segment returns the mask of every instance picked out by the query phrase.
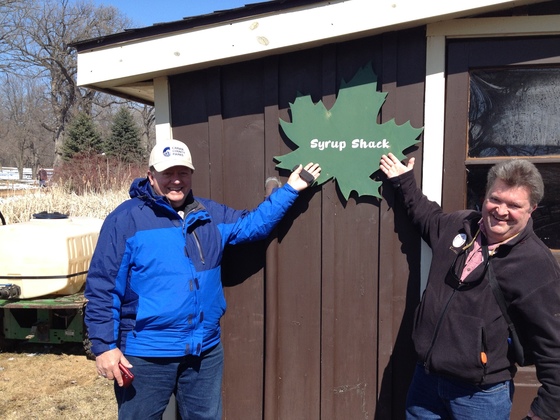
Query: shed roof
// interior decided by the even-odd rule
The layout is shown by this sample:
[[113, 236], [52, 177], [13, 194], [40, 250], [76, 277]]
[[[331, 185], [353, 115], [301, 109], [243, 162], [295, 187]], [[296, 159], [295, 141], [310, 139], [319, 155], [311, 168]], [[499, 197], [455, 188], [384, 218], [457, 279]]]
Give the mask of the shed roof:
[[541, 0], [459, 0], [444, 2], [421, 2], [417, 0], [338, 0], [324, 1], [302, 0], [273, 0], [166, 23], [158, 23], [148, 27], [131, 29], [108, 36], [87, 40], [73, 44], [78, 52], [78, 85], [87, 87], [150, 104], [154, 103], [154, 79], [171, 75], [324, 45], [437, 22], [510, 9], [521, 6], [545, 2]]

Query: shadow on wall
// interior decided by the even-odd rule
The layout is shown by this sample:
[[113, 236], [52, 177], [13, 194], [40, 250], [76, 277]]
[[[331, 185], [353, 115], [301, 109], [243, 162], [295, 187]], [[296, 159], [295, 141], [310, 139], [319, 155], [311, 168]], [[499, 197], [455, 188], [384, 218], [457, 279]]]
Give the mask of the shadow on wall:
[[375, 416], [376, 420], [388, 419], [399, 420], [405, 419], [405, 406], [407, 390], [412, 378], [417, 359], [412, 340], [412, 330], [415, 310], [420, 300], [420, 249], [421, 239], [416, 229], [411, 223], [404, 209], [399, 206], [395, 207], [395, 191], [388, 183], [384, 183], [382, 194], [389, 207], [394, 213], [394, 230], [402, 244], [401, 251], [406, 256], [409, 273], [406, 286], [405, 308], [395, 341], [393, 351], [387, 366], [381, 368], [383, 372]]
[[222, 283], [224, 287], [232, 287], [242, 283], [265, 267], [266, 261], [266, 251], [271, 242], [276, 239], [281, 242], [283, 238], [289, 231], [294, 221], [303, 213], [307, 210], [310, 201], [314, 194], [321, 190], [315, 188], [309, 188], [301, 193], [297, 200], [267, 239], [255, 242], [225, 247], [222, 263]]

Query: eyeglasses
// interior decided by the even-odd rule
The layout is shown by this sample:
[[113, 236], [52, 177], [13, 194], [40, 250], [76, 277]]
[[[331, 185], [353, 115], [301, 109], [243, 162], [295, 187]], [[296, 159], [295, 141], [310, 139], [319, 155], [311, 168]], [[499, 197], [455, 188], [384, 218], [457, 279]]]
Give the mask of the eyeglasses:
[[461, 273], [457, 273], [457, 269], [456, 265], [458, 260], [461, 255], [465, 254], [466, 249], [464, 249], [457, 254], [447, 274], [445, 279], [445, 283], [449, 286], [458, 291], [464, 291], [469, 290], [477, 286], [481, 283], [484, 278], [487, 271], [490, 259], [487, 254], [482, 256], [485, 258], [484, 264], [484, 268], [482, 274], [476, 280], [467, 282], [461, 280]]

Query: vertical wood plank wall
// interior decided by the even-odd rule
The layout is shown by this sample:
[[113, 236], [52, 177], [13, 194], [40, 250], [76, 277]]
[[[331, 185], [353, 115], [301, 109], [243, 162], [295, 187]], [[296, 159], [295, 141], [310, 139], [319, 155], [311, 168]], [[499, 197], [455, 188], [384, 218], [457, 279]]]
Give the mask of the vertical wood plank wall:
[[[384, 200], [353, 195], [346, 202], [333, 181], [305, 191], [270, 238], [259, 243], [234, 247], [225, 253], [223, 275], [229, 309], [221, 324], [225, 350], [224, 393], [224, 420], [255, 419], [319, 420], [403, 418], [404, 398], [414, 363], [410, 334], [412, 314], [419, 297], [419, 239], [402, 214], [393, 214], [391, 191], [384, 191]], [[235, 208], [254, 208], [264, 199], [266, 178], [276, 175], [284, 183], [289, 174], [276, 171], [273, 157], [293, 150], [281, 133], [278, 119], [291, 120], [289, 106], [299, 92], [332, 107], [342, 79], [349, 81], [359, 68], [371, 62], [378, 77], [378, 90], [389, 93], [377, 121], [384, 122], [394, 119], [398, 125], [410, 121], [415, 128], [423, 125], [423, 101], [425, 62], [425, 34], [422, 28], [332, 45], [175, 76], [170, 80], [173, 136], [187, 143], [193, 155], [195, 170], [193, 185], [195, 195], [209, 197]], [[417, 157], [417, 168], [421, 168], [421, 149], [420, 145], [407, 152]], [[371, 162], [373, 173], [379, 162]]]

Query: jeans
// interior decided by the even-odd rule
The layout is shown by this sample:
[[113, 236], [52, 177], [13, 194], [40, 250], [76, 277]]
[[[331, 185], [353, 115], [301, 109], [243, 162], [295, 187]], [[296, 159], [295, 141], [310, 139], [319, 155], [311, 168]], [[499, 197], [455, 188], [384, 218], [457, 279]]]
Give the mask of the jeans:
[[406, 416], [407, 420], [418, 419], [426, 420], [445, 419], [470, 420], [480, 419], [509, 420], [512, 402], [514, 387], [511, 380], [495, 384], [479, 386], [425, 372], [424, 367], [417, 365], [408, 393], [406, 404]]
[[202, 353], [200, 357], [194, 356], [187, 356], [179, 358], [146, 358], [130, 356], [125, 356], [133, 366], [131, 370], [135, 377], [131, 385], [127, 388], [121, 388], [115, 383], [115, 394], [118, 406], [118, 418], [122, 420], [155, 419], [160, 419], [169, 402], [171, 395], [175, 393], [178, 410], [183, 420], [222, 420], [222, 408], [221, 391], [224, 355], [222, 343]]

